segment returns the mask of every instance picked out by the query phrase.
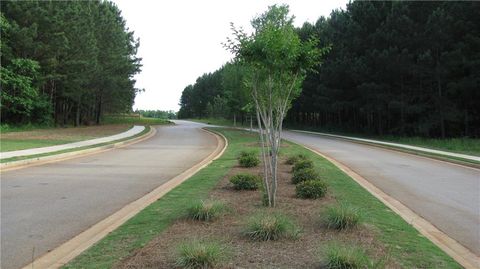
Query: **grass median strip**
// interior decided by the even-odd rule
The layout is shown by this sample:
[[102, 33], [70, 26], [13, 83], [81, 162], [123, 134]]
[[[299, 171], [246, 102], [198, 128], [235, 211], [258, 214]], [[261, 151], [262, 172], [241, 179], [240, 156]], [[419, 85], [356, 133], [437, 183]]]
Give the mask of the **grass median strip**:
[[[127, 257], [161, 234], [176, 220], [184, 215], [193, 201], [207, 198], [209, 193], [237, 164], [236, 156], [247, 146], [256, 147], [258, 138], [256, 134], [230, 129], [214, 129], [226, 136], [229, 141], [229, 145], [222, 157], [216, 160], [160, 199], [149, 206], [68, 264], [63, 268], [110, 268], [122, 259]], [[376, 240], [388, 249], [388, 255], [404, 268], [461, 268], [457, 263], [402, 219], [332, 164], [321, 157], [298, 145], [286, 142], [288, 146], [282, 149], [285, 155], [302, 154], [314, 161], [314, 166], [320, 170], [336, 200], [343, 203], [353, 204], [361, 209], [364, 216], [364, 223], [374, 231]]]

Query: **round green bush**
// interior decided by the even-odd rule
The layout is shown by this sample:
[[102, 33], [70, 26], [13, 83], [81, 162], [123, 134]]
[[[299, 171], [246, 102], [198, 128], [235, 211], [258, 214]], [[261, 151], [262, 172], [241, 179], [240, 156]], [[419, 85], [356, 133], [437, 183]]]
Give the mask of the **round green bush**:
[[233, 185], [235, 190], [255, 190], [259, 188], [261, 180], [259, 176], [254, 175], [250, 174], [237, 174], [230, 178], [230, 181]]
[[323, 197], [326, 194], [327, 190], [327, 185], [324, 181], [320, 180], [309, 180], [307, 181], [303, 181], [296, 185], [296, 195], [298, 198], [307, 199], [315, 199]]
[[309, 168], [313, 168], [313, 162], [310, 160], [301, 160], [297, 162], [296, 162], [292, 169], [292, 172], [294, 172], [298, 170]]
[[296, 170], [293, 174], [292, 178], [292, 182], [293, 184], [297, 184], [304, 181], [313, 180], [320, 180], [320, 176], [317, 171], [312, 168], [306, 168], [304, 169]]
[[239, 162], [240, 166], [245, 167], [254, 167], [260, 164], [260, 161], [258, 157], [254, 154], [250, 154], [246, 155], [241, 155], [238, 160], [239, 160]]
[[308, 157], [302, 154], [296, 154], [298, 155], [293, 155], [288, 157], [286, 161], [286, 164], [291, 165], [293, 165], [302, 160], [307, 160], [308, 158]]

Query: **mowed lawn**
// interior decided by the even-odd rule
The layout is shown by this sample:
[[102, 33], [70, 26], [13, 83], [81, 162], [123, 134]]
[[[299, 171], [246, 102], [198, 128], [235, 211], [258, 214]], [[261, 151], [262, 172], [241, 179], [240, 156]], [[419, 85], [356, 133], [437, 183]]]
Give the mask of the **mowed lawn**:
[[133, 126], [130, 124], [117, 124], [115, 125], [107, 125], [80, 127], [42, 129], [29, 131], [15, 132], [2, 133], [0, 141], [0, 151], [4, 152], [34, 148], [51, 146], [81, 141], [113, 135], [126, 131]]
[[2, 133], [0, 137], [0, 152], [4, 152], [27, 149], [34, 148], [51, 146], [81, 141], [114, 135], [128, 130], [134, 125], [145, 125], [143, 126], [171, 124], [171, 122], [165, 119], [134, 116], [106, 116], [102, 125], [91, 126], [73, 127], [41, 128], [31, 129], [31, 126], [7, 127], [2, 126]]

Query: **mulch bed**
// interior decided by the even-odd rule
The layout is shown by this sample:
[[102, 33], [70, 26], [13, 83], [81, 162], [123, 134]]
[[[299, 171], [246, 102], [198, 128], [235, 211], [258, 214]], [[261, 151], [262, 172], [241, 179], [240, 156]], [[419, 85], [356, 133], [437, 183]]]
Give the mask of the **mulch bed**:
[[[303, 231], [302, 235], [298, 240], [288, 239], [264, 242], [253, 242], [241, 235], [246, 220], [254, 213], [266, 209], [261, 204], [260, 191], [234, 191], [228, 179], [233, 175], [242, 172], [261, 174], [262, 167], [248, 168], [234, 167], [226, 177], [222, 179], [211, 193], [209, 199], [221, 200], [230, 208], [230, 212], [224, 216], [212, 222], [195, 222], [181, 217], [165, 231], [142, 248], [117, 263], [113, 268], [175, 268], [175, 256], [178, 245], [182, 242], [194, 239], [209, 239], [219, 241], [228, 246], [229, 252], [228, 259], [222, 268], [322, 268], [321, 253], [322, 245], [332, 240], [345, 241], [365, 247], [369, 256], [378, 259], [385, 256], [387, 251], [384, 246], [376, 241], [373, 228], [363, 225], [352, 230], [342, 231], [333, 231], [325, 227], [321, 221], [321, 211], [327, 206], [335, 203], [335, 197], [330, 193], [324, 198], [316, 200], [306, 200], [295, 198], [295, 186], [290, 183], [291, 177], [291, 166], [287, 165], [282, 161], [279, 167], [278, 204], [275, 210], [279, 211], [293, 218]], [[400, 268], [396, 263], [388, 261], [387, 268]]]

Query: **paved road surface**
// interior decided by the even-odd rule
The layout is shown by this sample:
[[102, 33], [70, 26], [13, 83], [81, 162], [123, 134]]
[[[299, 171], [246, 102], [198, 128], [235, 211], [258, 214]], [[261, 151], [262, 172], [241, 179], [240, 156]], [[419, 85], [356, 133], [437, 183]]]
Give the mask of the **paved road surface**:
[[283, 137], [292, 141], [309, 146], [343, 163], [381, 189], [386, 193], [400, 201], [421, 216], [428, 220], [441, 230], [471, 250], [477, 255], [480, 255], [480, 170], [437, 161], [412, 155], [397, 152], [318, 135], [286, 131]]
[[191, 167], [209, 155], [216, 147], [216, 138], [198, 128], [204, 125], [179, 121], [176, 126], [158, 126], [156, 135], [149, 139], [127, 147], [75, 159], [2, 173], [1, 182], [1, 269], [17, 268], [31, 262], [32, 251], [35, 247], [35, 258], [63, 243], [121, 208], [125, 205], [141, 197], [163, 183]]

